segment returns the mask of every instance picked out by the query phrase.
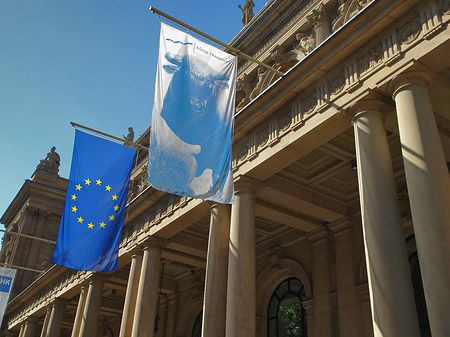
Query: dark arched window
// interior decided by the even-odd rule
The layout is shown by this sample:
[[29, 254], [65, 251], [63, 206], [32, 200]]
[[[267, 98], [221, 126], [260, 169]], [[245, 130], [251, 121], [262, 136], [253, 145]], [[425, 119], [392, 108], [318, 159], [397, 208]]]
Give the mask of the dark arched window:
[[202, 321], [202, 312], [200, 312], [200, 313], [197, 317], [193, 327], [192, 333], [192, 337], [201, 337]]
[[307, 337], [307, 329], [305, 316], [305, 311], [302, 304], [302, 301], [305, 297], [305, 291], [302, 282], [295, 278], [289, 278], [281, 283], [274, 292], [269, 304], [268, 315], [268, 330], [267, 337]]
[[431, 333], [427, 311], [420, 268], [417, 252], [415, 237], [414, 235], [409, 237], [406, 241], [407, 248], [409, 259], [410, 268], [413, 287], [414, 295], [419, 323], [421, 337], [431, 337]]

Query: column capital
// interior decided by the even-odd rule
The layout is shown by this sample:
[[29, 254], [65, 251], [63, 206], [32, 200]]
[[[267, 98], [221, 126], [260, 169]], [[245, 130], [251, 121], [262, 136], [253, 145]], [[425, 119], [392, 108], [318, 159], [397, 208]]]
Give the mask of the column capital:
[[94, 284], [104, 284], [106, 282], [107, 278], [106, 276], [94, 274], [88, 278], [89, 285]]
[[330, 17], [328, 9], [321, 3], [318, 8], [313, 10], [307, 17], [307, 21], [315, 27], [319, 25], [329, 24], [330, 20]]
[[394, 100], [398, 92], [409, 86], [421, 86], [429, 89], [433, 83], [431, 75], [424, 71], [409, 71], [400, 74], [396, 76], [389, 82], [388, 87], [388, 91]]
[[154, 248], [162, 250], [170, 241], [169, 240], [153, 236], [149, 236], [137, 244], [141, 247], [142, 247], [143, 251], [147, 250], [151, 248]]
[[30, 316], [27, 319], [26, 317], [25, 323], [32, 323], [30, 324], [36, 323], [40, 320], [39, 319], [38, 317]]
[[328, 224], [327, 223], [327, 227], [335, 234], [339, 233], [345, 230], [350, 229], [353, 225], [354, 221], [351, 217], [347, 216]]
[[68, 299], [58, 298], [54, 298], [50, 303], [50, 307], [65, 307], [70, 301]]
[[328, 238], [329, 234], [330, 234], [329, 230], [326, 226], [322, 226], [310, 232], [306, 235], [310, 242], [314, 243], [313, 244], [324, 239]]
[[258, 191], [262, 184], [262, 183], [254, 179], [244, 176], [240, 176], [235, 179], [234, 184], [235, 193], [247, 193], [254, 194]]
[[360, 117], [364, 114], [369, 113], [379, 113], [384, 120], [384, 114], [388, 113], [389, 109], [392, 104], [391, 102], [389, 103], [384, 100], [377, 97], [373, 97], [372, 95], [368, 95], [368, 96], [358, 101], [351, 106], [347, 111], [347, 115], [351, 120], [352, 124]]

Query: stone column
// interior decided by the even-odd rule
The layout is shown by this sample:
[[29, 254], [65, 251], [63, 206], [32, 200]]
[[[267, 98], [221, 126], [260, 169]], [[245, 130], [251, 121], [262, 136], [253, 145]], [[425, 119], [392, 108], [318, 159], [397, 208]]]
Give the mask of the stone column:
[[144, 248], [143, 257], [136, 303], [132, 332], [132, 337], [149, 336], [153, 336], [155, 320], [157, 310], [158, 288], [159, 284], [160, 266], [161, 250], [166, 242], [160, 239], [152, 238], [141, 244]]
[[41, 332], [40, 337], [45, 337], [46, 335], [47, 330], [50, 317], [51, 311], [51, 306], [48, 306], [46, 309], [46, 315], [45, 315], [43, 324]]
[[432, 335], [436, 337], [450, 336], [450, 317], [448, 313], [450, 302], [450, 187], [449, 174], [438, 131], [428, 91], [432, 81], [428, 74], [421, 72], [409, 72], [401, 75], [393, 80], [390, 85], [396, 105], [404, 165], [413, 223], [428, 313]]
[[94, 276], [90, 279], [89, 284], [86, 301], [81, 324], [80, 329], [79, 337], [93, 337], [97, 336], [98, 322], [99, 315], [102, 296], [103, 287], [105, 280], [102, 278]]
[[327, 337], [331, 337], [332, 335], [330, 296], [331, 285], [330, 272], [330, 261], [328, 232], [325, 227], [322, 227], [308, 234], [308, 238], [312, 243], [312, 260], [313, 270], [312, 274], [313, 284], [314, 313], [313, 318], [314, 336]]
[[131, 336], [135, 311], [137, 295], [139, 284], [139, 279], [141, 271], [142, 261], [142, 250], [133, 252], [131, 260], [131, 264], [128, 281], [121, 323], [119, 337], [126, 337]]
[[322, 3], [317, 10], [313, 10], [312, 14], [307, 17], [308, 22], [309, 22], [313, 25], [314, 29], [315, 41], [315, 45], [318, 46], [329, 37], [331, 33], [330, 18], [327, 10]]
[[235, 204], [232, 205], [231, 216], [229, 251], [228, 279], [227, 296], [226, 325], [226, 337], [255, 337], [256, 329], [256, 302], [255, 239], [255, 231], [254, 198], [255, 190], [254, 186], [244, 183], [239, 183], [235, 185]]
[[351, 229], [353, 224], [350, 218], [344, 218], [327, 225], [334, 234], [336, 266], [336, 281], [338, 308], [339, 335], [349, 337], [358, 337], [360, 324], [356, 295], [356, 270], [355, 266], [352, 233]]
[[388, 142], [381, 112], [385, 108], [383, 103], [373, 100], [366, 100], [358, 103], [351, 112], [355, 114], [353, 121], [355, 136], [359, 190], [369, 288], [369, 292], [371, 303], [373, 327], [375, 337], [401, 336], [420, 337], [405, 242], [403, 235], [402, 223]]
[[202, 332], [202, 337], [225, 337], [226, 309], [227, 291], [228, 260], [230, 229], [230, 205], [220, 204], [212, 204], [211, 209], [210, 228], [209, 232], [208, 253], [205, 280], [205, 286], [203, 307]]
[[34, 318], [29, 318], [25, 323], [25, 324], [22, 337], [34, 337], [34, 333], [36, 326], [36, 319]]
[[85, 307], [87, 295], [87, 291], [88, 287], [84, 284], [81, 288], [80, 293], [78, 304], [73, 326], [72, 331], [71, 337], [78, 337], [79, 335], [83, 314]]
[[25, 326], [25, 324], [21, 324], [19, 332], [18, 337], [23, 337]]
[[45, 337], [59, 337], [61, 332], [63, 316], [64, 314], [64, 309], [66, 302], [66, 301], [59, 299], [55, 299], [51, 305], [51, 311], [47, 329], [46, 328], [46, 332]]

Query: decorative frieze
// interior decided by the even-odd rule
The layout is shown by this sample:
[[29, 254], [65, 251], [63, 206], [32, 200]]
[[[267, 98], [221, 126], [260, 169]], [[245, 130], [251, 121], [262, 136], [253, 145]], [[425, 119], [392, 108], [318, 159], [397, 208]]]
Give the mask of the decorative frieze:
[[401, 44], [410, 44], [417, 39], [421, 31], [421, 27], [420, 23], [418, 19], [414, 19], [406, 24], [406, 25], [400, 28], [398, 34]]
[[63, 274], [46, 287], [39, 292], [39, 294], [24, 302], [22, 304], [19, 308], [9, 314], [6, 319], [8, 328], [14, 326], [24, 321], [34, 313], [50, 304], [53, 301], [59, 297], [70, 288], [74, 287], [86, 280], [87, 280], [91, 273], [84, 271], [79, 271], [68, 269]]
[[441, 1], [441, 11], [442, 15], [450, 15], [450, 0], [443, 0], [445, 1]]
[[394, 63], [398, 60], [399, 60], [401, 56], [400, 47], [397, 37], [395, 33], [390, 33], [387, 37], [382, 39], [382, 44], [384, 56], [384, 64], [388, 66], [392, 65]]
[[360, 86], [359, 72], [357, 60], [358, 59], [354, 58], [344, 67], [344, 71], [346, 83], [347, 89], [346, 87], [346, 92], [350, 93]]
[[419, 15], [422, 26], [422, 30], [424, 33], [424, 38], [429, 39], [442, 28], [442, 19], [441, 19], [436, 0], [431, 0], [427, 6], [423, 8], [419, 11]]
[[303, 109], [302, 109], [304, 117], [309, 115], [312, 114], [317, 105], [317, 98], [316, 94], [313, 94], [309, 96], [302, 102], [302, 105]]
[[329, 106], [329, 102], [330, 102], [327, 84], [327, 81], [325, 80], [317, 86], [316, 90], [317, 96], [317, 107], [318, 105], [317, 112], [319, 112], [319, 113], [323, 111]]
[[344, 71], [341, 71], [336, 75], [329, 80], [329, 83], [330, 95], [334, 96], [337, 95], [342, 92], [345, 86], [346, 82]]
[[359, 65], [360, 76], [365, 75], [365, 74], [370, 72], [375, 68], [382, 63], [383, 59], [383, 54], [382, 45], [378, 44], [372, 48], [367, 52], [359, 58], [358, 67]]

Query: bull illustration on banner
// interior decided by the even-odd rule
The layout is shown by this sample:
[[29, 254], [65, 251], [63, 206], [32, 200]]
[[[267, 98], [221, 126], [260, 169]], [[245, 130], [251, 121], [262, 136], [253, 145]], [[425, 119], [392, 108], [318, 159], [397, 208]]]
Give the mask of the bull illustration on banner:
[[[161, 85], [155, 96], [155, 106], [153, 111], [149, 173], [149, 182], [159, 189], [176, 194], [192, 196], [207, 199], [223, 189], [227, 179], [231, 179], [231, 141], [232, 115], [227, 109], [229, 105], [229, 93], [234, 87], [230, 74], [213, 68], [207, 58], [212, 54], [195, 43], [183, 42], [173, 38], [164, 38], [167, 50], [161, 56], [157, 84]], [[224, 59], [213, 56], [216, 63], [227, 63]], [[180, 46], [178, 50], [170, 46]]]

